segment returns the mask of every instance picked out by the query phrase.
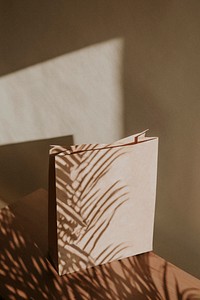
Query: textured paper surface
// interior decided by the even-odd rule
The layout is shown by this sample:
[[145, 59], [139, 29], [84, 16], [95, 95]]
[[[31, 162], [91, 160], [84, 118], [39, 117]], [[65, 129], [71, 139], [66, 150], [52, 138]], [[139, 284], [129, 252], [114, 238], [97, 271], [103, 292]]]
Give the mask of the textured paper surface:
[[[145, 138], [145, 134], [141, 133], [127, 138], [110, 145], [86, 145], [72, 146], [68, 149], [60, 146], [53, 146], [50, 153], [53, 158], [53, 167], [55, 167], [55, 189], [53, 193], [55, 200], [54, 217], [50, 218], [49, 237], [54, 234], [54, 238], [50, 238], [49, 246], [52, 259], [57, 268], [60, 275], [77, 271], [96, 265], [102, 264], [152, 250], [156, 183], [158, 138]], [[56, 226], [56, 231], [53, 227], [52, 221]], [[50, 195], [49, 201], [54, 201]]]

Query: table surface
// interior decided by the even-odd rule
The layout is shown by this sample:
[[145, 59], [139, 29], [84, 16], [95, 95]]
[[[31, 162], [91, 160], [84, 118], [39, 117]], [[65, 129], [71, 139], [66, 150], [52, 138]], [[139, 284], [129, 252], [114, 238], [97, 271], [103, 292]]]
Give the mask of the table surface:
[[10, 207], [6, 207], [0, 210], [0, 294], [3, 299], [38, 299], [81, 299], [85, 300], [90, 299], [110, 300], [119, 299], [134, 299], [138, 300], [143, 299], [160, 299], [173, 300], [200, 299], [200, 280], [197, 279], [178, 268], [152, 252], [147, 253], [112, 262], [104, 265], [88, 269], [84, 271], [70, 274], [60, 277], [47, 259], [47, 192], [43, 190], [38, 190], [32, 194], [18, 201]]

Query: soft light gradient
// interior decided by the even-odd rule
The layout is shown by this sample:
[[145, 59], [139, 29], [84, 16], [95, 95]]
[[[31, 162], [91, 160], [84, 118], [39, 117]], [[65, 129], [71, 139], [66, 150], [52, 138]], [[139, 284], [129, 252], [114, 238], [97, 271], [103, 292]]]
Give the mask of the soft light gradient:
[[48, 61], [22, 70], [0, 78], [0, 103], [2, 108], [0, 111], [0, 126], [1, 130], [0, 139], [0, 144], [7, 144], [25, 141], [41, 139], [73, 134], [76, 143], [112, 142], [120, 138], [123, 132], [123, 107], [122, 98], [123, 94], [121, 89], [123, 48], [123, 39], [117, 38], [112, 40], [100, 43], [59, 57]]
[[159, 161], [154, 246], [155, 252], [187, 271], [200, 278], [200, 145], [199, 138], [200, 127], [200, 1], [121, 0], [49, 1], [32, 1], [1, 1], [1, 11], [0, 42], [1, 46], [0, 75], [7, 75], [0, 80], [0, 102], [1, 106], [0, 117], [0, 143], [5, 144], [22, 141], [63, 135], [74, 134], [75, 143], [93, 142], [104, 143], [150, 128], [150, 136], [159, 136]]

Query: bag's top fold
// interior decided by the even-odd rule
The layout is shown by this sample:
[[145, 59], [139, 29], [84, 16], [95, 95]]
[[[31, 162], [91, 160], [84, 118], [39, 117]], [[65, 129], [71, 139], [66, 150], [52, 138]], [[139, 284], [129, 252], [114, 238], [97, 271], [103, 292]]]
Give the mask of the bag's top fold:
[[156, 139], [156, 137], [147, 137], [145, 136], [148, 129], [144, 131], [122, 139], [118, 141], [111, 144], [89, 144], [73, 145], [69, 147], [58, 145], [51, 145], [50, 148], [50, 154], [58, 155], [62, 156], [63, 155], [69, 155], [75, 153], [83, 152], [87, 151], [98, 150], [117, 147], [124, 146], [132, 145], [145, 142], [151, 140]]

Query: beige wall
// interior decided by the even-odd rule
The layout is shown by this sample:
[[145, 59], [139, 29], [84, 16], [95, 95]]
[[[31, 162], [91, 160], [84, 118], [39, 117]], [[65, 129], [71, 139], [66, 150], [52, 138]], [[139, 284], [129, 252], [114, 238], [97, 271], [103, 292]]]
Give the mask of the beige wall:
[[111, 40], [93, 45], [26, 68], [4, 76], [0, 77], [0, 98], [2, 109], [0, 112], [0, 126], [2, 129], [0, 137], [0, 144], [7, 144], [20, 142], [28, 140], [34, 140], [73, 134], [75, 143], [83, 143], [110, 142], [118, 139], [123, 133], [123, 93], [121, 88], [122, 72], [123, 39], [116, 38]]
[[1, 144], [68, 134], [74, 134], [75, 142], [109, 141], [150, 127], [150, 134], [159, 136], [160, 142], [155, 233], [155, 251], [184, 269], [200, 278], [200, 157], [200, 144], [198, 140], [198, 134], [200, 127], [200, 84], [200, 1], [110, 1], [27, 1], [5, 1], [1, 11], [3, 15], [0, 28], [2, 58], [0, 64], [1, 81], [0, 96], [1, 110], [0, 114]]

